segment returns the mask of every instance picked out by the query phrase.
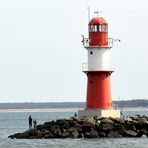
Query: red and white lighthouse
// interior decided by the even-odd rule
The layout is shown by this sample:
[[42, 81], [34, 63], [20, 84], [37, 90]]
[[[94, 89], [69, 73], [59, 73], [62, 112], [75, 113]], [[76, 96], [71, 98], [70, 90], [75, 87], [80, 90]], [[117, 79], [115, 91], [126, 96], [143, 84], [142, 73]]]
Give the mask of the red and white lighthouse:
[[93, 17], [89, 22], [88, 27], [89, 37], [87, 38], [83, 38], [83, 42], [82, 40], [84, 46], [87, 50], [88, 58], [88, 62], [83, 64], [83, 72], [85, 72], [87, 76], [87, 84], [86, 105], [86, 109], [84, 110], [80, 110], [79, 113], [80, 116], [93, 116], [116, 117], [120, 117], [120, 110], [116, 110], [112, 108], [111, 88], [110, 83], [110, 77], [113, 71], [110, 60], [110, 51], [112, 47], [113, 43], [113, 39], [112, 38], [108, 38], [108, 24], [106, 20], [102, 17], [96, 16], [98, 17]]

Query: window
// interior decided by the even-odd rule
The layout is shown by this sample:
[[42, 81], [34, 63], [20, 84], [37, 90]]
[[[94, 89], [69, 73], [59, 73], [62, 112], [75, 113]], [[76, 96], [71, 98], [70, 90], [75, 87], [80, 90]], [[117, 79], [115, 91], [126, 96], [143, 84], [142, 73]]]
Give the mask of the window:
[[107, 25], [99, 25], [99, 32], [107, 32]]
[[106, 26], [104, 25], [102, 25], [102, 32], [105, 32], [106, 30]]
[[89, 28], [89, 32], [97, 32], [98, 30], [98, 25], [90, 25]]
[[99, 25], [99, 32], [102, 32], [102, 25]]
[[104, 24], [100, 25], [102, 24], [97, 24], [93, 25], [90, 25], [89, 28], [89, 32], [107, 32], [107, 25], [102, 25]]

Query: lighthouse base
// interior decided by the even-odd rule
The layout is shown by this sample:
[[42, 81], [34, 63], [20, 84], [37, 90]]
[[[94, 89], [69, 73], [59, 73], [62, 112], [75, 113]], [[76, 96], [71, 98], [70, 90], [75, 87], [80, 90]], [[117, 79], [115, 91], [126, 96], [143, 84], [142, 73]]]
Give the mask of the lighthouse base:
[[84, 110], [80, 110], [79, 109], [78, 114], [80, 117], [87, 116], [93, 117], [94, 116], [107, 117], [120, 118], [121, 114], [121, 111], [118, 109], [86, 109]]

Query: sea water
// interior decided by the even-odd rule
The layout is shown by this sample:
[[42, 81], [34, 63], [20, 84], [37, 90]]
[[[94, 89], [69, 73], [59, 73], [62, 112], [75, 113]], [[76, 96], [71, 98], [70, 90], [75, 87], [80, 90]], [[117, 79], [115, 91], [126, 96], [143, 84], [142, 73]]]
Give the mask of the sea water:
[[[12, 134], [19, 132], [24, 132], [22, 131], [28, 130], [28, 116], [30, 115], [37, 120], [38, 124], [41, 124], [45, 122], [61, 118], [69, 117], [74, 115], [74, 112], [33, 112], [33, 111], [29, 113], [27, 112], [1, 112], [0, 115], [0, 148], [148, 148], [148, 138], [144, 137], [140, 138], [107, 138], [87, 139], [69, 139], [71, 138], [65, 139], [8, 139], [7, 137]], [[123, 110], [123, 115], [130, 115], [143, 114], [148, 115], [148, 110], [133, 110], [127, 111], [129, 110]]]

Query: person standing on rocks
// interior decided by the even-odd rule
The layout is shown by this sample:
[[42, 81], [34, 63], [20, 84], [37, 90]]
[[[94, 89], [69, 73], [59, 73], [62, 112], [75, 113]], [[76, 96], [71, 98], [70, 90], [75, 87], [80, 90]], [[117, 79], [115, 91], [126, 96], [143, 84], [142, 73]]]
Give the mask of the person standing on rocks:
[[75, 113], [74, 116], [75, 118], [77, 115], [77, 113]]
[[28, 119], [29, 125], [29, 130], [31, 130], [32, 126], [32, 119], [31, 114]]
[[37, 122], [35, 118], [33, 121], [34, 126], [34, 130], [37, 130]]

